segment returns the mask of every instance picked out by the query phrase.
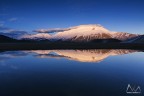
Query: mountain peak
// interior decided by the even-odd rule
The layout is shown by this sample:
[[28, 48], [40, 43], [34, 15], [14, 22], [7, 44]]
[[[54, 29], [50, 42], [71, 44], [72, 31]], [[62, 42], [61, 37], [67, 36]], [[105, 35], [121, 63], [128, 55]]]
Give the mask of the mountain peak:
[[[64, 40], [73, 38], [77, 39], [78, 37], [81, 42], [80, 38], [87, 38], [87, 42], [88, 41], [92, 39], [88, 37], [90, 37], [95, 38], [93, 37], [98, 37], [98, 35], [99, 35], [104, 38], [111, 38], [110, 32], [111, 34], [111, 32], [102, 26], [98, 24], [90, 24], [86, 25], [81, 25], [68, 28], [70, 29], [65, 31], [59, 32], [53, 36], [55, 39], [59, 39]], [[106, 36], [103, 36], [104, 35]]]
[[88, 24], [86, 25], [82, 25], [71, 27], [70, 26], [69, 30], [74, 30], [74, 28], [76, 32], [76, 30], [79, 31], [80, 29], [81, 33], [83, 31], [89, 31], [96, 30], [93, 32], [97, 31], [101, 31], [105, 32], [103, 31], [108, 32], [110, 31], [108, 30], [99, 24]]
[[80, 27], [78, 28], [83, 27], [104, 27], [102, 25], [98, 24], [86, 24], [82, 25], [79, 25], [74, 27]]

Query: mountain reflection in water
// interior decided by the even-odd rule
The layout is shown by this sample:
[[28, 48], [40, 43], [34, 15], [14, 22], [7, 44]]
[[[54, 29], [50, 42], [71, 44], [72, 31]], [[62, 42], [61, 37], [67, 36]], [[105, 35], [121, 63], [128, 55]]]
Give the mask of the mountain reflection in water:
[[[27, 96], [27, 94], [30, 96], [88, 96], [129, 96], [126, 92], [127, 86], [129, 84], [137, 86], [140, 86], [143, 91], [144, 79], [144, 70], [143, 72], [144, 67], [143, 63], [144, 61], [143, 57], [144, 53], [140, 51], [136, 50], [122, 50], [118, 49], [116, 50], [110, 49], [97, 49], [93, 50], [35, 50], [13, 51], [0, 51], [0, 78], [1, 76], [0, 83], [1, 87], [0, 88], [0, 96], [21, 96], [22, 93], [23, 96]], [[140, 96], [144, 96], [142, 92], [142, 94], [137, 94]]]
[[63, 57], [67, 59], [78, 61], [83, 62], [98, 62], [102, 61], [106, 58], [110, 56], [121, 55], [135, 52], [139, 52], [136, 50], [117, 50], [101, 49], [96, 49], [98, 50], [94, 49], [96, 50], [37, 50], [29, 51], [27, 52], [32, 52], [37, 54], [36, 56], [39, 58], [63, 58]]
[[71, 60], [83, 62], [98, 62], [102, 61], [108, 57], [111, 56], [121, 55], [135, 52], [139, 52], [136, 50], [124, 50], [116, 49], [118, 50], [102, 49], [97, 49], [93, 50], [38, 50], [22, 51], [9, 51], [1, 52], [0, 55], [0, 61], [7, 59], [23, 56], [29, 55], [30, 54], [34, 54], [32, 55], [38, 58], [65, 58]]

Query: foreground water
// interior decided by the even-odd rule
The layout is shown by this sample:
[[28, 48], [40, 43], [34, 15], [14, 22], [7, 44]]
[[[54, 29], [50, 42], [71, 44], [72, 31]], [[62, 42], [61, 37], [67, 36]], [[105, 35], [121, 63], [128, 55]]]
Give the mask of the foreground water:
[[136, 96], [144, 96], [144, 53], [140, 51], [134, 50], [106, 50], [101, 50], [42, 50], [20, 51], [6, 51], [0, 52], [0, 96]]

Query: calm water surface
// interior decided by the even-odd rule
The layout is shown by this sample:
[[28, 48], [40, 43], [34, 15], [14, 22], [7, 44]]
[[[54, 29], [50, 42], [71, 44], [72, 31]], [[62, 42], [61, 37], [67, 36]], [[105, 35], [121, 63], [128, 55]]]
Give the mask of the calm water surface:
[[[132, 50], [100, 50], [95, 50], [41, 50], [19, 51], [6, 51], [0, 52], [0, 96], [144, 96], [144, 54], [142, 51]], [[138, 93], [125, 93], [128, 87], [128, 83], [135, 92], [139, 85]]]

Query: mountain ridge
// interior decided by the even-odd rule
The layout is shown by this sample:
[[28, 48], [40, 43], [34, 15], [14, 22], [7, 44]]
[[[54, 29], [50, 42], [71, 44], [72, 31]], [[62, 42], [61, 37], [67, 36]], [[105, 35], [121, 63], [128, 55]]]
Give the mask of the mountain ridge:
[[137, 34], [132, 34], [124, 32], [116, 32], [110, 31], [102, 26], [100, 25], [78, 25], [80, 26], [72, 27], [71, 28], [71, 29], [67, 31], [68, 30], [61, 32], [59, 32], [52, 37], [55, 39], [61, 39], [63, 41], [69, 40], [69, 39], [73, 41], [86, 41], [86, 42], [96, 39], [111, 39], [111, 38], [120, 40], [124, 40], [138, 36]]
[[[59, 40], [62, 41], [66, 41], [83, 42], [87, 42], [97, 39], [117, 39], [122, 41], [133, 38], [139, 36], [138, 34], [132, 34], [125, 32], [118, 32], [110, 31], [104, 27], [98, 24], [89, 24], [85, 25], [81, 25], [67, 28], [58, 28], [43, 30], [45, 29], [36, 30], [39, 32], [35, 34], [18, 33], [14, 32], [16, 33], [1, 33], [1, 34], [15, 39], [24, 40], [34, 40], [38, 41], [42, 40], [59, 41]], [[47, 32], [53, 32], [51, 31], [56, 31], [56, 34], [51, 35]]]

